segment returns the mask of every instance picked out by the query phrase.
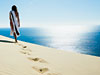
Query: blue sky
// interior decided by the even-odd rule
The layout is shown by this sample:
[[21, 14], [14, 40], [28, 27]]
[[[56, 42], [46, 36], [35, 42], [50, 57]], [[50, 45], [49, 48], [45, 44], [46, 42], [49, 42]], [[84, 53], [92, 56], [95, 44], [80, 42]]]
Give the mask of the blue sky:
[[21, 22], [21, 26], [23, 27], [27, 27], [44, 26], [56, 26], [60, 25], [58, 26], [74, 25], [100, 25], [100, 0], [0, 0], [0, 27], [9, 27], [9, 11], [11, 10], [11, 6], [15, 4], [17, 6], [19, 13]]

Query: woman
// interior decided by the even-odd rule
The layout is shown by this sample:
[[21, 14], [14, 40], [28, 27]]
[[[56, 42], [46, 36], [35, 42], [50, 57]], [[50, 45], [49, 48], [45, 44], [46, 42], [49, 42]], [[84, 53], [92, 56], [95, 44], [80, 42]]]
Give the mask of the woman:
[[20, 35], [19, 30], [20, 25], [19, 14], [17, 10], [17, 8], [14, 4], [12, 7], [12, 9], [9, 14], [10, 23], [11, 31], [11, 35], [14, 35], [15, 41], [17, 44], [17, 36], [19, 36]]

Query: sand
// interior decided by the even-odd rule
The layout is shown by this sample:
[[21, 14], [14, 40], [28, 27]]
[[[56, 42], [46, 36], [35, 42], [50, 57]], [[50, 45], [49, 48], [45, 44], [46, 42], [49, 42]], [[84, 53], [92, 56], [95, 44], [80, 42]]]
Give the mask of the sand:
[[76, 53], [69, 52], [60, 50], [58, 50], [51, 48], [46, 47], [34, 44], [24, 42], [20, 41], [17, 42], [19, 43], [14, 43], [14, 40], [10, 38], [6, 37], [0, 35], [0, 75], [100, 75], [100, 57], [93, 56], [87, 55]]

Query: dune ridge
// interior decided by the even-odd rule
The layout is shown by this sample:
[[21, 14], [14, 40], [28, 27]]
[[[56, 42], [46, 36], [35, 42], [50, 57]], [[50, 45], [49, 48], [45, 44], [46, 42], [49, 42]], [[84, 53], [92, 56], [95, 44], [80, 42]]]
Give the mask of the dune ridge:
[[69, 52], [55, 49], [42, 46], [29, 43], [21, 41], [18, 41], [18, 43], [14, 43], [14, 39], [13, 39], [0, 35], [0, 75], [100, 75], [100, 57], [93, 56], [87, 55], [76, 53]]

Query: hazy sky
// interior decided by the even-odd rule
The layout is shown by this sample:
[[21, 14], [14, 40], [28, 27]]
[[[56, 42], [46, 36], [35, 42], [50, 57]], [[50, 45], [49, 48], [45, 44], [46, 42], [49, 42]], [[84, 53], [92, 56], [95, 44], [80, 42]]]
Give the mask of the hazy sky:
[[61, 25], [59, 26], [66, 25], [100, 25], [100, 0], [0, 0], [0, 27], [9, 27], [9, 11], [11, 10], [11, 6], [15, 4], [18, 8], [19, 13], [21, 22], [21, 26], [23, 27], [27, 27], [42, 26], [54, 26]]

